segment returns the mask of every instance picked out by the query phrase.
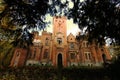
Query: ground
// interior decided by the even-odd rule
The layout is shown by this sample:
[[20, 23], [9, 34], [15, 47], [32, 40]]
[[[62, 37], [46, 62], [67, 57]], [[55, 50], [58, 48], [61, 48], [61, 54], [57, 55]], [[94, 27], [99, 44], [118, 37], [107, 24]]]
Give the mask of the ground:
[[27, 80], [119, 80], [118, 76], [115, 76], [115, 74], [112, 75], [110, 71], [108, 69], [110, 68], [105, 69], [107, 68], [90, 68], [86, 67], [76, 68], [77, 67], [64, 68], [60, 69], [52, 67], [45, 66], [41, 67], [43, 66], [39, 67], [41, 66], [28, 66], [30, 67], [14, 68], [9, 68], [0, 70], [0, 80], [24, 80], [22, 79]]

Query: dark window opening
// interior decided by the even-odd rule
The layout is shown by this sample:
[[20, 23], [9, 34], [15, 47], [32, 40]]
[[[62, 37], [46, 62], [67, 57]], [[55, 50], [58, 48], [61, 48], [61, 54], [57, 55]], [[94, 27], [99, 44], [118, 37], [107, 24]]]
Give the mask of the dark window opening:
[[30, 66], [31, 66], [31, 63], [27, 64]]
[[43, 58], [45, 59], [48, 58], [48, 49], [45, 49]]
[[58, 44], [62, 44], [62, 38], [57, 38], [57, 40]]
[[100, 50], [103, 51], [103, 49]]
[[106, 62], [106, 56], [103, 52], [102, 57], [104, 62]]
[[46, 38], [45, 45], [48, 46], [49, 44], [49, 40], [50, 39]]
[[85, 56], [87, 60], [88, 58], [87, 54], [86, 53]]

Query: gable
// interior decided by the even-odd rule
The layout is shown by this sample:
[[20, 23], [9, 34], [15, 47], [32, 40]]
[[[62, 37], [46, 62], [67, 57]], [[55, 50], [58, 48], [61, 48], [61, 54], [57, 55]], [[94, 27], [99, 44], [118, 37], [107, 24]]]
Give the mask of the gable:
[[67, 41], [70, 42], [75, 42], [75, 36], [71, 33], [70, 33], [67, 38]]

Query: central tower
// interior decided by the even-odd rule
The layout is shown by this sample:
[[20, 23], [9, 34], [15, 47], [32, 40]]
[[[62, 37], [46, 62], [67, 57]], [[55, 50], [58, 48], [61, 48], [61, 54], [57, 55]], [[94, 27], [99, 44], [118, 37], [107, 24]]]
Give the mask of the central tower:
[[63, 17], [58, 16], [60, 17], [57, 16], [53, 18], [53, 56], [52, 54], [53, 58], [53, 64], [57, 66], [60, 65], [67, 66], [66, 56], [67, 48], [67, 22], [66, 24], [67, 18], [63, 16]]

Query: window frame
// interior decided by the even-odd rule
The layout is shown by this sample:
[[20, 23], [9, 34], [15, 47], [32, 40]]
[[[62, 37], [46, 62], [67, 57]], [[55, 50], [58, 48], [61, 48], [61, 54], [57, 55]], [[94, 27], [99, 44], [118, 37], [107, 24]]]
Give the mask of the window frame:
[[91, 60], [91, 55], [92, 57], [91, 52], [84, 52], [85, 58], [87, 60]]

